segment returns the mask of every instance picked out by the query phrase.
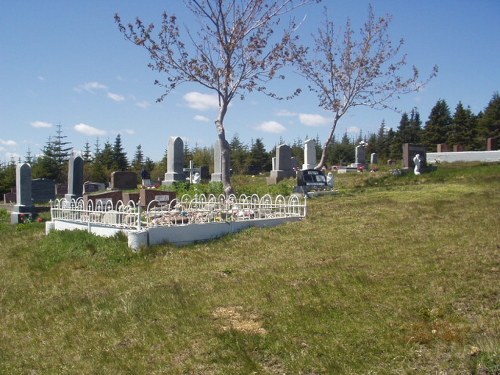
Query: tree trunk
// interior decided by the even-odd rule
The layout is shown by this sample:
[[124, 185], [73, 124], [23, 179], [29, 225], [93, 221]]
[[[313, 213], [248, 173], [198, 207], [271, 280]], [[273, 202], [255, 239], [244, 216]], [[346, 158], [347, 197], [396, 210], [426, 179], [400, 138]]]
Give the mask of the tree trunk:
[[223, 123], [226, 112], [229, 104], [222, 101], [217, 120], [215, 122], [216, 127], [221, 150], [221, 177], [223, 185], [224, 192], [226, 196], [234, 194], [234, 190], [231, 184], [230, 177], [230, 149], [229, 142], [227, 142], [225, 134], [225, 129]]
[[328, 137], [323, 146], [320, 160], [317, 164], [315, 168], [317, 170], [321, 169], [324, 165], [326, 161], [326, 156], [328, 148], [331, 143], [333, 139], [334, 133], [335, 132], [338, 121], [340, 118], [340, 116], [336, 115], [331, 131]]

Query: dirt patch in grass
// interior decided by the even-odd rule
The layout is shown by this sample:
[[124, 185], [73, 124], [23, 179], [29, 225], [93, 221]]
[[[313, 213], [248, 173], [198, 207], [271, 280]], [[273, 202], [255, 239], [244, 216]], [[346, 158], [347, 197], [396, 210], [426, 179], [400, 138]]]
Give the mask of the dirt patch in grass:
[[219, 307], [213, 312], [213, 316], [220, 325], [223, 331], [233, 330], [244, 333], [263, 335], [267, 333], [260, 320], [257, 314], [245, 312], [242, 306], [231, 306], [227, 307]]

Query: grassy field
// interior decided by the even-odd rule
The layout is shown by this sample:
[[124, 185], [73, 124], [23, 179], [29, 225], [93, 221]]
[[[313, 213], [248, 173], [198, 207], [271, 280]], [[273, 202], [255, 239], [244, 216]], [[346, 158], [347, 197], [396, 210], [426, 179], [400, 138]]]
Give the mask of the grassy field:
[[500, 317], [500, 165], [441, 165], [436, 171], [419, 176], [392, 176], [386, 173], [337, 175], [338, 195], [309, 199], [308, 216], [304, 221], [268, 229], [253, 229], [215, 241], [179, 248], [167, 245], [148, 248], [135, 255], [128, 250], [125, 237], [104, 239], [81, 232], [54, 232], [45, 237], [43, 222], [11, 226], [6, 211], [0, 212], [0, 374], [500, 374]]

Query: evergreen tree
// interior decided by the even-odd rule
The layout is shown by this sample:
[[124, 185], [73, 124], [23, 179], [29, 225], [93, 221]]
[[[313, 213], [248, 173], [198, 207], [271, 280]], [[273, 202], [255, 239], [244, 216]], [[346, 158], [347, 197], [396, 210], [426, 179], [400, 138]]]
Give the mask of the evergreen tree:
[[426, 145], [428, 150], [436, 150], [436, 145], [447, 142], [447, 135], [452, 121], [449, 108], [445, 100], [440, 98], [432, 109], [429, 118], [426, 122], [422, 136], [422, 142]]
[[165, 148], [164, 154], [162, 159], [159, 162], [155, 163], [155, 167], [153, 169], [150, 173], [151, 175], [151, 179], [155, 181], [162, 181], [164, 178], [166, 171], [167, 173], [167, 168], [168, 150], [169, 149]]
[[28, 147], [27, 153], [25, 157], [25, 163], [27, 163], [31, 165], [33, 164], [34, 160], [31, 154], [31, 152], [29, 148]]
[[248, 171], [248, 160], [249, 156], [248, 147], [241, 142], [237, 133], [233, 137], [230, 142], [231, 164], [232, 169], [234, 174], [246, 174]]
[[92, 154], [90, 150], [90, 146], [89, 142], [86, 142], [84, 148], [83, 154], [82, 155], [82, 159], [87, 163], [92, 161]]
[[447, 143], [450, 145], [460, 145], [464, 146], [466, 150], [474, 150], [474, 141], [476, 138], [476, 117], [469, 108], [465, 109], [460, 101], [455, 110], [452, 123], [448, 132]]
[[481, 149], [485, 149], [486, 143], [487, 138], [496, 138], [498, 143], [500, 140], [500, 96], [498, 92], [495, 92], [492, 98], [478, 120], [477, 126], [478, 132], [477, 139], [478, 139], [477, 143], [482, 146]]
[[60, 170], [60, 166], [54, 158], [46, 156], [47, 155], [43, 155], [37, 159], [37, 162], [32, 165], [32, 178], [45, 178], [54, 180], [59, 183], [64, 182], [61, 178]]
[[257, 138], [252, 145], [250, 150], [248, 170], [250, 174], [258, 174], [271, 169], [271, 160], [268, 153], [266, 152], [265, 147], [261, 138]]
[[380, 161], [381, 160], [387, 160], [389, 157], [390, 152], [389, 150], [388, 129], [387, 129], [385, 124], [385, 120], [383, 120], [380, 125], [379, 129], [377, 133], [375, 149], [378, 155]]
[[136, 146], [136, 151], [133, 159], [131, 165], [132, 170], [138, 173], [140, 173], [143, 167], [144, 161], [144, 156], [141, 145]]
[[398, 138], [398, 140], [400, 144], [401, 145], [405, 143], [412, 143], [412, 136], [410, 120], [407, 113], [405, 111], [402, 115], [398, 128], [397, 132]]
[[123, 149], [123, 147], [121, 141], [121, 137], [119, 133], [116, 137], [113, 147], [112, 151], [114, 160], [112, 165], [116, 171], [126, 171], [128, 168], [128, 162], [126, 154]]
[[104, 168], [108, 171], [112, 171], [114, 167], [114, 157], [113, 148], [109, 141], [106, 141], [103, 148], [96, 157], [95, 161], [101, 164], [103, 168]]
[[62, 135], [62, 126], [59, 124], [57, 127], [56, 135], [51, 143], [51, 149], [52, 155], [50, 156], [55, 159], [59, 166], [66, 165], [71, 155], [73, 148], [68, 146], [71, 143], [64, 140], [68, 137]]
[[412, 140], [409, 143], [419, 144], [421, 141], [421, 137], [422, 129], [421, 127], [422, 123], [420, 119], [420, 115], [417, 108], [413, 108], [410, 114], [409, 125], [410, 139]]
[[354, 143], [352, 143], [348, 136], [347, 132], [345, 132], [340, 142], [333, 148], [332, 157], [332, 164], [346, 165], [355, 161], [355, 148]]

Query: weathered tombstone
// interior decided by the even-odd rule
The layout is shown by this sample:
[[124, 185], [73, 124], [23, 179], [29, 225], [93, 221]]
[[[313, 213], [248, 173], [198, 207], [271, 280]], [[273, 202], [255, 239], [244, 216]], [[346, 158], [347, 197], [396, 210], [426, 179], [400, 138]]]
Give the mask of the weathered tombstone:
[[66, 195], [65, 194], [65, 199], [69, 201], [72, 199], [76, 199], [82, 197], [83, 193], [83, 182], [84, 163], [83, 159], [79, 156], [71, 156], [68, 163], [68, 191]]
[[58, 183], [60, 184], [55, 184], [55, 193], [56, 197], [64, 197], [68, 192], [68, 188], [67, 184], [62, 184]]
[[11, 224], [16, 224], [24, 222], [25, 218], [27, 217], [31, 218], [35, 212], [35, 208], [32, 201], [32, 177], [31, 166], [26, 163], [16, 165], [16, 203], [11, 213]]
[[211, 182], [221, 182], [222, 180], [222, 156], [221, 151], [220, 142], [221, 141], [217, 140], [214, 145], [214, 171], [211, 175]]
[[487, 141], [487, 146], [486, 150], [489, 151], [493, 151], [497, 149], [497, 139], [495, 138], [488, 138]]
[[137, 173], [130, 171], [115, 171], [111, 173], [111, 179], [110, 188], [119, 190], [136, 189], [137, 187]]
[[11, 191], [7, 193], [4, 194], [4, 203], [7, 204], [12, 203], [16, 203], [16, 193], [14, 190], [16, 189], [11, 189]]
[[107, 189], [106, 188], [104, 183], [102, 183], [86, 181], [83, 185], [83, 194], [92, 193], [93, 193]]
[[270, 171], [270, 177], [267, 178], [267, 184], [275, 184], [284, 179], [289, 178], [293, 176], [292, 161], [292, 153], [291, 148], [287, 145], [279, 145], [276, 149], [276, 163], [275, 170]]
[[405, 143], [403, 146], [403, 169], [414, 169], [415, 165], [413, 160], [418, 153], [420, 156], [420, 172], [424, 172], [427, 166], [426, 155], [426, 147], [423, 145]]
[[440, 143], [442, 144], [437, 144], [437, 151], [438, 153], [445, 152], [449, 152], [450, 150], [448, 145], [444, 143]]
[[301, 169], [305, 170], [310, 169], [314, 169], [316, 165], [317, 161], [316, 160], [316, 143], [313, 139], [309, 139], [305, 141], [304, 142], [304, 162]]
[[150, 174], [144, 167], [141, 171], [141, 175], [142, 183], [143, 186], [151, 186], [151, 179]]
[[171, 201], [176, 198], [176, 192], [170, 192], [158, 190], [146, 189], [141, 189], [139, 192], [139, 204], [142, 206], [147, 208], [148, 206], [152, 207], [170, 204]]
[[32, 179], [32, 198], [33, 202], [47, 202], [55, 199], [55, 181], [50, 179], [46, 179], [42, 178], [43, 179]]
[[365, 165], [366, 163], [366, 144], [365, 142], [361, 142], [355, 149], [355, 164], [358, 165]]
[[376, 153], [371, 153], [370, 162], [370, 164], [378, 164], [378, 154]]
[[165, 178], [161, 185], [172, 185], [175, 181], [184, 181], [184, 174], [183, 170], [184, 162], [184, 143], [180, 137], [170, 137], [169, 140], [167, 152], [167, 171], [165, 174]]

